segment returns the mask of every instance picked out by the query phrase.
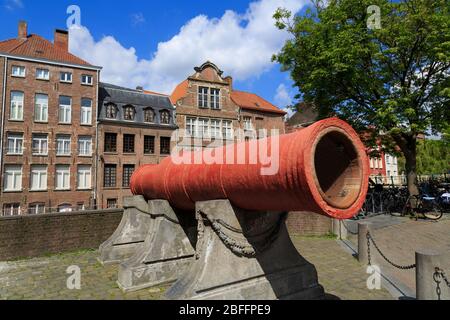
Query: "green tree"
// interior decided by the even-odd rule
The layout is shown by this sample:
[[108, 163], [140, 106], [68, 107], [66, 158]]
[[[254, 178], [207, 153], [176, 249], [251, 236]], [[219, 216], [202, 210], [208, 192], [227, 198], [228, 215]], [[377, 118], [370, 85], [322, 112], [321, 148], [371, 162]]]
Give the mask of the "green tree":
[[[274, 15], [277, 27], [288, 31], [292, 36], [273, 60], [281, 63], [283, 71], [290, 71], [292, 78], [302, 94], [298, 98], [317, 106], [320, 118], [337, 116], [349, 122], [359, 131], [372, 129], [388, 149], [397, 145], [404, 156], [409, 192], [417, 195], [417, 137], [428, 130], [439, 132], [448, 127], [450, 116], [450, 12], [448, 0], [406, 0], [395, 2], [384, 0], [329, 0], [325, 6], [322, 1], [313, 1], [314, 7], [301, 16], [292, 16], [291, 12], [280, 7]], [[380, 13], [380, 25], [367, 23], [377, 22], [377, 7]]]

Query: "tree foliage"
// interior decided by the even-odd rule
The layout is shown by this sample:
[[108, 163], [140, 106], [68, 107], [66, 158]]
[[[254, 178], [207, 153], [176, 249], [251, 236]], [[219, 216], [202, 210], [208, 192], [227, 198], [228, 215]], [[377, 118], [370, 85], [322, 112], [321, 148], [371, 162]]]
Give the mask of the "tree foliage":
[[[288, 71], [302, 95], [297, 97], [317, 106], [320, 118], [336, 115], [349, 122], [358, 130], [374, 130], [387, 149], [398, 146], [405, 157], [409, 184], [414, 182], [416, 170], [416, 149], [417, 137], [428, 130], [439, 133], [448, 128], [450, 116], [450, 10], [448, 0], [403, 0], [396, 2], [384, 0], [329, 0], [325, 6], [322, 1], [314, 1], [315, 7], [306, 11], [304, 15], [294, 17], [286, 9], [278, 9], [274, 16], [278, 28], [288, 30], [293, 35], [273, 59], [281, 64], [283, 70]], [[368, 22], [375, 18], [369, 8], [380, 8], [381, 28], [368, 28]]]

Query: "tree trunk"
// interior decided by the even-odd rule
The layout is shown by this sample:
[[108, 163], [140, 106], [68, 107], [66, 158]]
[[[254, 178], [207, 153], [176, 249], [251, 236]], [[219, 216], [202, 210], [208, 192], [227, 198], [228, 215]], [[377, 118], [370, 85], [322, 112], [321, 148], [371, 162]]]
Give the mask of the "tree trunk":
[[417, 178], [417, 135], [413, 134], [402, 134], [394, 137], [394, 139], [400, 148], [404, 156], [406, 161], [405, 165], [407, 181], [407, 186], [410, 196], [419, 195], [418, 183]]

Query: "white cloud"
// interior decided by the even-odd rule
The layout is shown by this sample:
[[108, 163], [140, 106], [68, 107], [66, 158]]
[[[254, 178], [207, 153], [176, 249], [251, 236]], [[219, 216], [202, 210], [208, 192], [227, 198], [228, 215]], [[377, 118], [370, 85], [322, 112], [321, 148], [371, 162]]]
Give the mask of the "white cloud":
[[248, 9], [243, 15], [230, 10], [226, 11], [221, 18], [210, 18], [204, 15], [200, 15], [190, 20], [180, 29], [179, 33], [166, 42], [160, 42], [155, 53], [147, 59], [139, 59], [134, 48], [125, 48], [111, 36], [106, 36], [99, 41], [95, 41], [87, 28], [70, 29], [70, 51], [93, 64], [103, 66], [102, 80], [108, 82], [131, 87], [141, 85], [149, 89], [166, 93], [170, 93], [177, 84], [193, 72], [193, 68], [208, 60], [215, 63], [228, 74], [233, 76], [237, 80], [245, 80], [258, 77], [272, 67], [271, 56], [281, 48], [288, 36], [286, 32], [278, 30], [274, 25], [272, 16], [278, 7], [284, 7], [294, 12], [298, 12], [307, 2], [307, 0], [261, 0], [250, 4]]
[[4, 0], [4, 7], [8, 10], [12, 11], [16, 9], [19, 9], [24, 8], [24, 5], [22, 0]]
[[283, 83], [278, 86], [274, 99], [275, 104], [282, 108], [291, 105], [293, 100], [293, 96], [291, 92], [289, 92], [285, 85]]

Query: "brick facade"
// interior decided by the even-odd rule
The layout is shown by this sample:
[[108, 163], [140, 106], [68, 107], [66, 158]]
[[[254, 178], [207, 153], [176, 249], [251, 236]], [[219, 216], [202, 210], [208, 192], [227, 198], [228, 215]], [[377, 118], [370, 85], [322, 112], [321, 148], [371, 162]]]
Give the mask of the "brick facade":
[[46, 254], [52, 254], [83, 249], [97, 249], [99, 245], [108, 239], [118, 226], [122, 218], [123, 210], [117, 210], [75, 212], [59, 214], [51, 214], [32, 216], [0, 217], [0, 261], [5, 261], [23, 258], [28, 258], [40, 256]]
[[331, 218], [313, 213], [303, 212], [290, 212], [287, 219], [286, 223], [290, 234], [294, 234], [306, 236], [322, 236], [330, 234], [332, 231], [332, 220]]
[[[43, 205], [47, 209], [57, 210], [58, 206], [64, 205], [74, 207], [92, 207], [94, 200], [94, 171], [95, 155], [97, 99], [98, 67], [81, 65], [77, 66], [70, 63], [51, 61], [36, 60], [32, 58], [14, 57], [9, 56], [1, 60], [7, 59], [7, 67], [4, 71], [2, 62], [0, 68], [2, 79], [6, 74], [6, 95], [1, 99], [5, 106], [5, 114], [1, 116], [4, 122], [2, 129], [3, 144], [1, 168], [2, 174], [0, 194], [0, 209], [9, 204], [20, 204], [20, 213], [26, 213], [32, 203]], [[10, 192], [5, 190], [5, 165], [22, 165], [22, 189]], [[47, 190], [31, 191], [30, 173], [31, 167], [36, 165], [47, 166]], [[65, 165], [70, 167], [70, 178], [69, 189], [62, 191], [56, 190], [55, 171], [57, 165]], [[35, 115], [35, 98], [37, 94], [43, 94], [48, 96], [48, 103], [47, 122], [37, 122]], [[23, 120], [11, 120], [11, 92], [23, 92]], [[59, 100], [61, 96], [71, 97], [71, 122], [63, 124], [59, 122]], [[90, 187], [82, 190], [78, 190], [77, 177], [78, 167], [82, 165], [91, 166], [91, 180]], [[47, 135], [47, 154], [42, 156], [34, 155], [32, 148], [32, 137], [37, 134]], [[22, 154], [16, 155], [8, 154], [8, 137], [11, 134], [23, 135]], [[57, 155], [57, 146], [56, 139], [58, 135], [70, 136], [70, 154], [63, 156]], [[89, 99], [91, 103], [91, 119], [90, 124], [81, 124], [81, 98]], [[91, 138], [91, 144], [92, 154], [84, 156], [79, 155], [78, 148], [78, 141], [79, 137]], [[36, 69], [44, 69], [49, 71], [49, 80], [36, 79]], [[12, 75], [13, 66], [25, 67], [25, 77], [17, 77]], [[72, 76], [72, 83], [65, 83], [60, 81], [60, 72], [70, 72]], [[92, 76], [92, 85], [86, 85], [81, 83], [82, 74]]]

